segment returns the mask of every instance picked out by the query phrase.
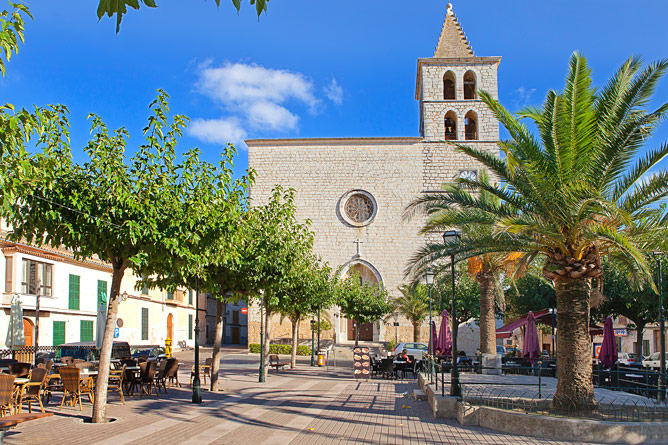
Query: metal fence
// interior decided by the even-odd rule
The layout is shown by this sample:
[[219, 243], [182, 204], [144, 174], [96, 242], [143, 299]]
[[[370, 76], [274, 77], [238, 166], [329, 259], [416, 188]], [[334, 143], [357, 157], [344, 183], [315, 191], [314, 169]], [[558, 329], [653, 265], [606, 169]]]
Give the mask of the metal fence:
[[[33, 346], [23, 346], [12, 349], [0, 349], [0, 360], [15, 360], [20, 362], [37, 363], [51, 359], [57, 360], [62, 356], [71, 356], [88, 360], [95, 360], [99, 359], [99, 349], [93, 345], [61, 345], [57, 346], [39, 346], [37, 349]], [[130, 345], [130, 349], [147, 349], [157, 347], [156, 345]], [[36, 354], [37, 361], [35, 361], [35, 352]]]

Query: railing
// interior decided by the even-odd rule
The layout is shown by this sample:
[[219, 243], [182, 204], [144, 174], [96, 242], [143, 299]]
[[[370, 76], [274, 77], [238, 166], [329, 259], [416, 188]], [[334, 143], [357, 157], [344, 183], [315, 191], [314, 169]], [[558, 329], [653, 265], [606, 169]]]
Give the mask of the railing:
[[[37, 351], [37, 362], [44, 361], [51, 359], [58, 359], [62, 356], [76, 356], [76, 358], [90, 359], [97, 360], [99, 357], [99, 350], [96, 346], [82, 345], [60, 345], [58, 346], [39, 346], [36, 350], [34, 346], [23, 346], [12, 349], [0, 349], [0, 359], [12, 359], [21, 362], [26, 362], [33, 363], [35, 354]], [[146, 349], [156, 347], [155, 345], [131, 345], [130, 348]]]

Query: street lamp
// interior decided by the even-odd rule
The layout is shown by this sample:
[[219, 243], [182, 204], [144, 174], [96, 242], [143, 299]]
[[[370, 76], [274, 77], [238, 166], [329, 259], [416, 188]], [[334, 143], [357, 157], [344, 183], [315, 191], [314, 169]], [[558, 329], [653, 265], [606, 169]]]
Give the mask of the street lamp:
[[312, 333], [311, 346], [311, 366], [315, 366], [315, 362], [314, 347], [315, 347], [314, 342], [314, 335], [316, 327], [316, 321], [312, 319], [310, 322], [311, 329]]
[[434, 351], [433, 337], [434, 333], [433, 331], [432, 314], [432, 302], [431, 293], [434, 282], [434, 272], [430, 267], [425, 274], [425, 280], [428, 287], [429, 303], [429, 352], [431, 356], [430, 359], [429, 364], [430, 382], [433, 383], [434, 367], [434, 359], [433, 361]]
[[658, 269], [659, 304], [660, 328], [660, 372], [658, 384], [658, 390], [657, 399], [659, 402], [663, 402], [665, 398], [666, 383], [665, 352], [666, 354], [665, 333], [665, 321], [662, 290], [662, 260], [665, 256], [665, 253], [660, 251], [651, 252], [657, 263]]
[[395, 311], [393, 314], [395, 331], [395, 347], [398, 343], [398, 328], [399, 324], [398, 321], [399, 313]]
[[260, 355], [259, 376], [258, 383], [265, 383], [264, 353], [264, 301], [264, 290], [259, 290], [262, 296], [260, 310], [261, 325], [260, 328]]
[[[452, 304], [451, 308], [452, 328], [452, 355], [451, 378], [450, 396], [461, 397], [461, 390], [457, 360], [457, 347], [458, 325], [456, 311], [455, 278], [455, 256], [452, 252], [450, 256], [452, 275]], [[456, 230], [450, 230], [443, 233], [444, 245], [451, 245], [457, 242], [461, 239], [460, 233]]]
[[[196, 301], [195, 326], [194, 330], [195, 336], [195, 351], [194, 355], [195, 367], [195, 373], [193, 378], [192, 391], [192, 402], [197, 404], [202, 403], [201, 389], [201, 385], [199, 376], [200, 372], [199, 363], [199, 334], [200, 330], [199, 325], [199, 281], [196, 277], [196, 282], [195, 297]], [[123, 293], [125, 294], [127, 299], [127, 293]]]

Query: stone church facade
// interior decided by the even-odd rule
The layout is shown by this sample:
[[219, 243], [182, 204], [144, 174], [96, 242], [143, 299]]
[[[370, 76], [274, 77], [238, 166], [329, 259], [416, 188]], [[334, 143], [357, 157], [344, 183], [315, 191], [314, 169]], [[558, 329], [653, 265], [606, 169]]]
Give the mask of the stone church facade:
[[[501, 57], [476, 57], [449, 4], [434, 57], [417, 59], [416, 99], [419, 103], [419, 137], [280, 139], [256, 139], [247, 141], [249, 167], [257, 171], [257, 179], [249, 194], [255, 204], [266, 203], [275, 184], [295, 189], [298, 218], [311, 220], [315, 235], [314, 252], [335, 269], [342, 266], [343, 274], [352, 267], [366, 280], [381, 283], [393, 298], [401, 294], [397, 288], [407, 281], [404, 275], [408, 260], [425, 241], [418, 233], [424, 220], [417, 217], [407, 221], [403, 217], [405, 207], [422, 194], [438, 190], [458, 176], [477, 175], [480, 165], [444, 141], [453, 141], [498, 154], [499, 125], [489, 109], [477, 96], [477, 90], [485, 90], [497, 99], [497, 71]], [[334, 338], [338, 344], [354, 339], [352, 321], [344, 319], [334, 307], [329, 313], [332, 329], [322, 334], [324, 338]], [[360, 327], [360, 337], [365, 340], [388, 341], [396, 336], [390, 322]], [[259, 343], [259, 311], [255, 306], [249, 313], [249, 343]], [[277, 318], [271, 322], [271, 338], [290, 338], [290, 323]], [[399, 341], [412, 341], [412, 327], [408, 321], [400, 318]], [[307, 321], [300, 327], [301, 339], [311, 338]], [[426, 341], [427, 328], [421, 330]]]

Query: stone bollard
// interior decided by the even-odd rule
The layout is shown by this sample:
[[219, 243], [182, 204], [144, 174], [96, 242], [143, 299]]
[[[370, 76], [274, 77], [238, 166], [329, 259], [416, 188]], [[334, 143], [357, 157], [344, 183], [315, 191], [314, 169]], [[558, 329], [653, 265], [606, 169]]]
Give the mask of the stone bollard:
[[486, 353], [482, 355], [482, 374], [487, 375], [501, 375], [502, 371], [502, 358], [500, 354], [492, 354]]

